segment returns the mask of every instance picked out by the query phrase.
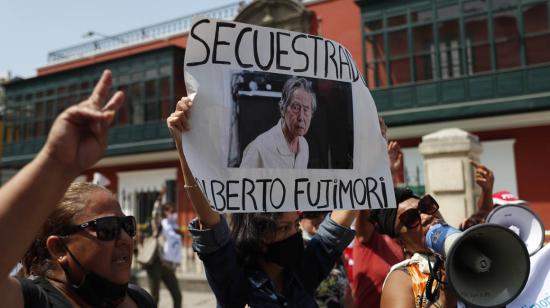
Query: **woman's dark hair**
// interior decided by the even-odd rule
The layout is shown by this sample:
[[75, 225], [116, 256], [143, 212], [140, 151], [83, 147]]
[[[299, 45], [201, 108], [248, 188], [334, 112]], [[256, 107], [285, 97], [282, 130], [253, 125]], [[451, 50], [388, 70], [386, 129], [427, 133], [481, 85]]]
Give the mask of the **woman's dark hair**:
[[22, 259], [23, 269], [23, 274], [27, 276], [31, 275], [44, 277], [48, 271], [53, 270], [57, 268], [56, 263], [52, 262], [52, 257], [47, 249], [46, 242], [49, 236], [57, 234], [64, 228], [72, 224], [74, 217], [78, 215], [86, 205], [88, 201], [87, 197], [91, 192], [98, 191], [106, 191], [110, 193], [107, 189], [101, 186], [89, 183], [80, 183], [72, 183], [61, 200], [50, 214]]
[[274, 237], [277, 231], [277, 223], [280, 213], [236, 213], [231, 215], [230, 219], [231, 231], [232, 236], [236, 243], [238, 259], [246, 268], [256, 268], [258, 259], [262, 256], [263, 253], [262, 248], [266, 239], [270, 237]]
[[[393, 238], [396, 238], [398, 235], [395, 229], [395, 224], [397, 217], [397, 208], [389, 208], [387, 209], [377, 209], [371, 210], [369, 217], [369, 221], [374, 225], [378, 232], [388, 235]], [[394, 187], [395, 198], [398, 208], [400, 203], [405, 201], [410, 198], [414, 198], [419, 199], [409, 187]]]
[[467, 219], [460, 225], [460, 231], [464, 231], [476, 225], [480, 224], [485, 223], [487, 217], [489, 213], [490, 212], [485, 211], [481, 211], [472, 215]]

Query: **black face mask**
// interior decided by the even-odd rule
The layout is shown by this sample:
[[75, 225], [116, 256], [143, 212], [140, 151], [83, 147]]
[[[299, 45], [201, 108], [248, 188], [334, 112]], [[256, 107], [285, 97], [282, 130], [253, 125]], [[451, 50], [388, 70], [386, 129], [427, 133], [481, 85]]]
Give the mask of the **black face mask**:
[[297, 233], [283, 240], [271, 243], [267, 245], [267, 250], [264, 256], [266, 260], [275, 263], [284, 268], [294, 271], [300, 266], [304, 250], [304, 245], [302, 236], [301, 232], [297, 232]]
[[66, 266], [62, 266], [70, 283], [71, 289], [83, 300], [90, 305], [94, 307], [114, 308], [123, 302], [126, 295], [127, 294], [128, 284], [120, 284], [114, 283], [92, 272], [85, 269], [70, 251], [65, 247], [75, 262], [85, 274], [83, 279], [78, 283], [73, 283], [71, 276], [71, 270]]

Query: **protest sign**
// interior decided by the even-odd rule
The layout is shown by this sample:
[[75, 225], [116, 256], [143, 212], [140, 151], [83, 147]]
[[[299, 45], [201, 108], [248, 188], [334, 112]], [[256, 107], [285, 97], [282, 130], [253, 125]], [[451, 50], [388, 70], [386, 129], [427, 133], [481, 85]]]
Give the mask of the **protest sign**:
[[515, 308], [535, 308], [550, 307], [550, 245], [547, 245], [540, 250], [530, 258], [531, 265], [529, 278], [521, 294], [506, 307]]
[[188, 38], [184, 67], [187, 93], [194, 100], [190, 124], [191, 130], [183, 136], [183, 148], [189, 164], [212, 208], [222, 212], [324, 211], [339, 209], [369, 209], [395, 207], [395, 203], [385, 139], [381, 135], [376, 108], [359, 70], [347, 49], [336, 42], [313, 35], [198, 17], [194, 19]]

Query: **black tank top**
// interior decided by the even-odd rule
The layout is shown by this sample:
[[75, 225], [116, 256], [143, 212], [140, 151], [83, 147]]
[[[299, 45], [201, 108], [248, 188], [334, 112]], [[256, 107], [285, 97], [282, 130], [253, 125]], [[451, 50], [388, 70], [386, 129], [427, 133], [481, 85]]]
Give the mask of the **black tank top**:
[[[23, 294], [25, 308], [73, 308], [62, 293], [57, 290], [48, 280], [41, 277], [34, 278], [36, 279], [17, 278], [21, 285]], [[127, 291], [130, 298], [136, 303], [139, 308], [157, 308], [156, 304], [153, 298], [144, 290], [138, 286], [130, 283]]]

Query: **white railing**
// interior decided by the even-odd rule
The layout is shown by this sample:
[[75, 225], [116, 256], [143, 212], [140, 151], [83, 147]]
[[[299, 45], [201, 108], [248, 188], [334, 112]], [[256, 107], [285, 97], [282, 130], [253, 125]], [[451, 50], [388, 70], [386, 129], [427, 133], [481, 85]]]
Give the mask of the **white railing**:
[[86, 43], [50, 52], [48, 55], [48, 64], [50, 65], [73, 60], [135, 45], [141, 44], [145, 42], [169, 37], [188, 32], [191, 28], [193, 16], [201, 15], [216, 19], [233, 20], [247, 1], [240, 1], [211, 10], [201, 12], [178, 18], [111, 36], [106, 36], [102, 38]]

